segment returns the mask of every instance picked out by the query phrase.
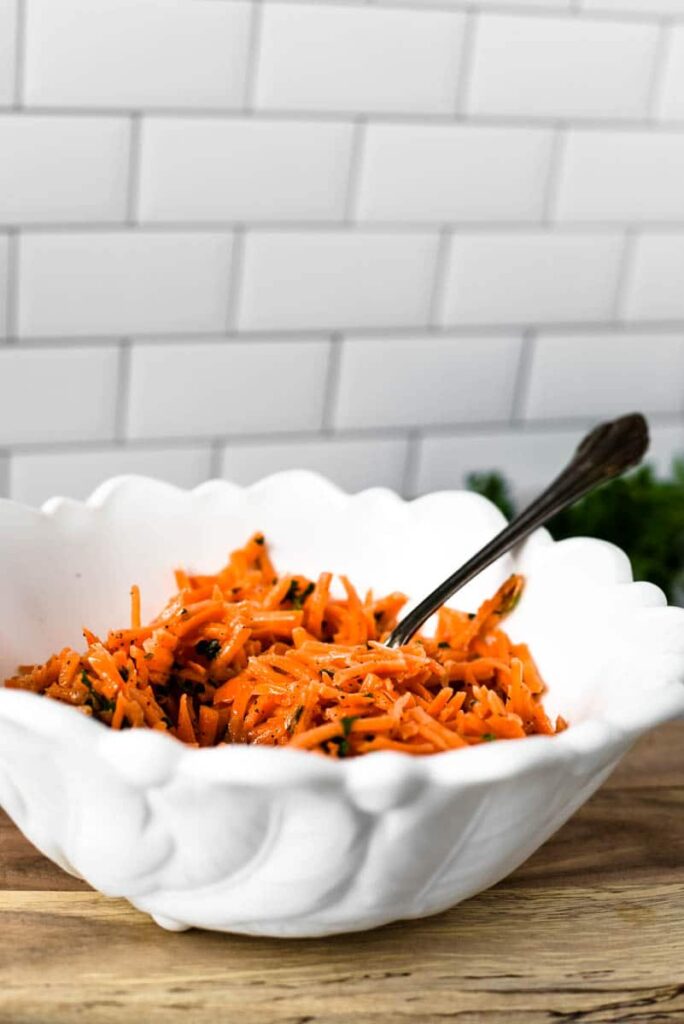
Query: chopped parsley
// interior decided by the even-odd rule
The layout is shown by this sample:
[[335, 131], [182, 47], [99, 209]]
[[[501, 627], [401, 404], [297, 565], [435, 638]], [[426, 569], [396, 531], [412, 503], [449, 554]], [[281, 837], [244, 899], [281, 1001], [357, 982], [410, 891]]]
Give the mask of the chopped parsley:
[[209, 660], [214, 660], [219, 654], [221, 646], [220, 642], [216, 639], [201, 639], [195, 646], [195, 651], [199, 654], [204, 656]]
[[90, 698], [85, 703], [90, 705], [96, 713], [111, 712], [115, 711], [115, 703], [99, 693], [93, 687], [84, 669], [81, 672], [81, 682], [89, 690]]
[[329, 739], [324, 745], [329, 752], [336, 747], [337, 749], [338, 757], [343, 758], [349, 755], [349, 744], [347, 738], [344, 736], [337, 736]]
[[343, 731], [343, 735], [345, 738], [349, 736], [353, 724], [359, 716], [344, 716], [340, 719]]
[[438, 643], [438, 647], [443, 649], [448, 647], [449, 649], [450, 645], [447, 641], [443, 641]]
[[255, 536], [254, 541], [257, 545], [263, 546], [265, 542], [265, 539], [263, 535], [259, 534], [260, 535]]
[[314, 583], [309, 583], [302, 591], [298, 581], [294, 578], [290, 583], [288, 590], [285, 595], [284, 600], [291, 601], [295, 609], [301, 609], [305, 600], [310, 596], [314, 589]]
[[492, 742], [497, 740], [497, 737], [492, 733], [486, 733], [482, 735], [482, 739], [487, 742]]

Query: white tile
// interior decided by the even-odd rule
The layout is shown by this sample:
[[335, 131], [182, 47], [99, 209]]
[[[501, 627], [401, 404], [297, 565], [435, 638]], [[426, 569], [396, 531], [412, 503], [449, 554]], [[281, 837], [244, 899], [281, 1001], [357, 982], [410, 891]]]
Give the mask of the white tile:
[[275, 472], [287, 469], [308, 469], [322, 474], [347, 491], [355, 492], [369, 487], [382, 486], [398, 490], [402, 488], [404, 468], [407, 452], [407, 442], [402, 439], [347, 439], [253, 443], [227, 446], [224, 451], [221, 475], [240, 484], [249, 484]]
[[684, 24], [679, 24], [670, 28], [670, 37], [660, 95], [660, 115], [665, 118], [684, 119]]
[[273, 431], [317, 430], [322, 422], [329, 346], [327, 342], [261, 341], [210, 343], [189, 340], [169, 345], [140, 345], [134, 347], [132, 355], [128, 418], [128, 435], [135, 438], [190, 437]]
[[[522, 7], [526, 9], [537, 8], [542, 10], [565, 11], [571, 8], [575, 0], [469, 0], [467, 7], [478, 10], [512, 8], [518, 10]], [[424, 6], [431, 7], [436, 6], [436, 0], [371, 0], [377, 4], [394, 6], [399, 3], [414, 7]], [[465, 0], [439, 0], [439, 7], [448, 7], [451, 3], [455, 8], [463, 9]]]
[[0, 0], [0, 106], [9, 105], [14, 101], [15, 73], [16, 14], [17, 10], [17, 0]]
[[24, 336], [45, 336], [163, 332], [220, 331], [225, 328], [232, 240], [228, 234], [107, 232], [82, 234], [28, 234], [21, 239], [19, 266], [19, 331]]
[[476, 29], [468, 104], [469, 110], [474, 113], [569, 117], [638, 117], [645, 114], [659, 28], [655, 25], [574, 18], [482, 15]]
[[650, 444], [646, 461], [653, 464], [658, 474], [666, 477], [671, 473], [673, 462], [684, 460], [684, 423], [669, 425], [649, 425]]
[[0, 349], [0, 444], [69, 441], [99, 440], [113, 437], [117, 389], [118, 353], [114, 347], [59, 349], [46, 350], [38, 349], [26, 350], [13, 347]]
[[634, 252], [623, 301], [623, 314], [629, 320], [663, 321], [684, 319], [684, 234], [646, 234], [636, 237]]
[[0, 338], [4, 336], [6, 332], [9, 278], [8, 275], [8, 239], [6, 235], [0, 234]]
[[352, 140], [352, 125], [328, 123], [240, 120], [148, 118], [143, 123], [140, 181], [140, 216], [142, 220], [207, 221], [340, 219], [344, 213]]
[[642, 13], [646, 15], [656, 15], [665, 14], [680, 15], [684, 14], [684, 0], [583, 0], [583, 9], [589, 12], [622, 13]]
[[4, 115], [0, 120], [0, 223], [14, 224], [44, 222], [116, 221], [124, 218], [129, 167], [129, 123], [124, 118]]
[[551, 153], [551, 133], [545, 130], [425, 125], [373, 125], [367, 128], [358, 214], [362, 219], [407, 222], [428, 222], [508, 220], [540, 220], [542, 215]]
[[246, 75], [251, 7], [246, 3], [221, 3], [211, 0], [67, 0], [27, 0], [26, 31], [25, 94], [27, 103], [45, 106], [116, 107], [236, 107], [242, 102]]
[[357, 7], [301, 5], [296, 4], [265, 4], [262, 27], [256, 102], [259, 108], [304, 110], [448, 113], [454, 111], [465, 16], [455, 12]]
[[566, 465], [586, 429], [579, 426], [577, 430], [533, 432], [509, 431], [428, 436], [420, 444], [417, 471], [414, 490], [417, 495], [431, 491], [460, 489], [466, 485], [468, 474], [493, 471], [504, 473], [517, 500], [526, 500], [547, 484]]
[[437, 238], [433, 234], [413, 233], [405, 235], [394, 233], [320, 231], [311, 233], [295, 232], [250, 232], [245, 239], [242, 294], [238, 325], [244, 329], [366, 327], [425, 326], [428, 321], [430, 299], [435, 269]]
[[684, 220], [684, 134], [647, 131], [571, 131], [566, 141], [557, 212], [558, 219], [568, 221], [603, 222], [624, 222]]
[[610, 319], [623, 243], [618, 234], [549, 233], [522, 233], [457, 235], [453, 238], [446, 274], [442, 322], [446, 324], [523, 324], [577, 322]]
[[540, 335], [535, 342], [527, 395], [526, 418], [608, 417], [622, 414], [637, 408], [646, 413], [667, 413], [684, 412], [684, 333], [670, 335], [598, 333], [587, 335]]
[[416, 336], [409, 338], [355, 339], [344, 342], [341, 355], [335, 425], [341, 427], [421, 426], [431, 424], [452, 424], [477, 421], [482, 422], [510, 419], [512, 411], [513, 392], [521, 345], [520, 337], [510, 336], [473, 338]]
[[57, 495], [85, 500], [105, 479], [124, 474], [133, 474], [155, 477], [186, 488], [195, 487], [210, 476], [210, 448], [182, 446], [171, 448], [109, 448], [78, 451], [14, 454], [10, 466], [10, 480], [11, 498], [37, 507], [49, 498]]

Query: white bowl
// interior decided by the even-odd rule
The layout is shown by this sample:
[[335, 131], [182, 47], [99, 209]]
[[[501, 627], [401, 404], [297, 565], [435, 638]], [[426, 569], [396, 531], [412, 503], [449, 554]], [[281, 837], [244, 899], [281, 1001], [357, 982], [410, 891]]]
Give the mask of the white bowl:
[[[196, 750], [151, 730], [115, 732], [49, 699], [0, 687], [0, 803], [40, 851], [108, 896], [124, 896], [166, 928], [199, 927], [271, 936], [311, 936], [361, 929], [438, 912], [492, 885], [520, 864], [588, 798], [640, 733], [684, 712], [684, 610], [668, 608], [659, 589], [632, 581], [628, 558], [614, 546], [585, 538], [556, 543], [542, 530], [458, 594], [453, 604], [471, 610], [514, 569], [527, 575], [526, 593], [506, 626], [514, 638], [528, 641], [548, 684], [547, 709], [568, 717], [571, 728], [557, 737], [536, 737], [422, 757], [381, 752], [339, 763], [296, 750], [238, 746]], [[86, 504], [55, 498], [39, 512], [8, 501], [0, 502], [0, 679], [66, 645], [82, 646], [81, 626], [100, 631], [128, 622], [129, 585], [141, 583], [145, 616], [158, 610], [173, 588], [173, 566], [212, 571], [257, 528], [267, 533], [277, 566], [313, 575], [323, 569], [348, 573], [357, 584], [380, 592], [401, 589], [418, 599], [502, 527], [503, 518], [493, 504], [469, 492], [438, 493], [408, 503], [384, 489], [349, 496], [314, 474], [288, 471], [244, 489], [225, 482], [211, 482], [189, 493], [145, 478], [123, 477], [103, 485]]]

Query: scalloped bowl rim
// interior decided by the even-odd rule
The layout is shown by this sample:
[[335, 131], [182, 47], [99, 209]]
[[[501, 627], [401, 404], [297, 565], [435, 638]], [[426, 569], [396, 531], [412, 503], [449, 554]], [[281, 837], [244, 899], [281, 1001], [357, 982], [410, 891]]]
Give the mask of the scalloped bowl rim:
[[[96, 720], [73, 714], [73, 709], [30, 693], [0, 687], [0, 713], [18, 724], [44, 734], [67, 733], [82, 744], [116, 746], [120, 754], [126, 750], [152, 754], [155, 746], [182, 770], [207, 780], [239, 782], [250, 785], [287, 784], [288, 780], [320, 780], [344, 782], [351, 777], [370, 786], [391, 776], [399, 778], [416, 775], [446, 784], [453, 778], [460, 785], [499, 781], [562, 760], [597, 752], [613, 746], [613, 740], [623, 746], [668, 719], [684, 714], [684, 686], [681, 681], [671, 681], [652, 688], [646, 708], [616, 707], [573, 725], [556, 737], [532, 736], [520, 741], [469, 747], [437, 754], [408, 756], [397, 752], [376, 752], [344, 761], [312, 756], [310, 752], [287, 748], [246, 745], [226, 745], [214, 748], [192, 748], [181, 743], [175, 738], [145, 729], [117, 732]], [[284, 470], [244, 487], [219, 479], [209, 480], [190, 490], [143, 475], [127, 474], [111, 477], [96, 488], [85, 502], [61, 497], [50, 498], [38, 509], [7, 499], [0, 499], [0, 505], [19, 507], [28, 516], [52, 517], [64, 507], [102, 508], [117, 490], [141, 483], [159, 485], [176, 494], [201, 496], [219, 490], [252, 493], [276, 483], [291, 482], [297, 477], [316, 481], [317, 486], [351, 500], [376, 491], [399, 504], [418, 504], [430, 498], [430, 494], [407, 500], [388, 488], [371, 488], [351, 495], [320, 474], [306, 470]], [[591, 540], [624, 560], [625, 554], [611, 543]], [[485, 498], [472, 494], [473, 498], [490, 504]], [[437, 493], [471, 493], [460, 491], [432, 492]]]

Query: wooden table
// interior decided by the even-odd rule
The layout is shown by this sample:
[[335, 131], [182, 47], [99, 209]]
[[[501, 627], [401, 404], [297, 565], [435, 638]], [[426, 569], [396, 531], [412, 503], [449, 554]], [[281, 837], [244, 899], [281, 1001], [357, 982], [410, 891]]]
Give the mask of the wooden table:
[[166, 933], [122, 901], [105, 899], [64, 874], [36, 853], [5, 818], [0, 817], [0, 1022], [15, 1024], [62, 1022], [232, 1022], [252, 1024], [356, 1021], [371, 1024], [411, 1021], [469, 1024], [475, 1022], [580, 1024], [684, 1022], [684, 724], [668, 725], [639, 744], [608, 783], [567, 825], [510, 878], [488, 892], [438, 917], [355, 935], [320, 940], [278, 941], [197, 932]]

